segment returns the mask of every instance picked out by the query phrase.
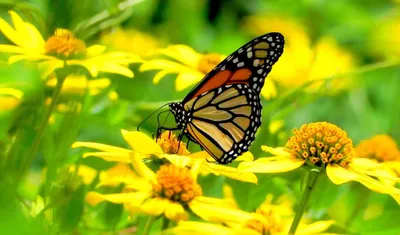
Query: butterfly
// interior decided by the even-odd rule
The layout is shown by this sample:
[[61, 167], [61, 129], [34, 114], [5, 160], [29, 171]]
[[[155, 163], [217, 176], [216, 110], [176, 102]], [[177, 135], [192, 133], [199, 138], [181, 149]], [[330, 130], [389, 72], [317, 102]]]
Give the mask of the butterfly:
[[283, 52], [284, 44], [284, 38], [280, 33], [274, 32], [257, 37], [244, 45], [230, 55], [205, 76], [187, 95], [181, 102], [174, 102], [169, 104], [170, 110], [175, 117], [176, 127], [168, 130], [181, 130], [180, 139], [184, 134], [190, 140], [197, 143], [213, 157], [219, 164], [227, 164], [248, 150], [255, 138], [255, 134], [261, 123], [261, 116], [262, 106], [260, 100], [260, 93], [266, 77]]

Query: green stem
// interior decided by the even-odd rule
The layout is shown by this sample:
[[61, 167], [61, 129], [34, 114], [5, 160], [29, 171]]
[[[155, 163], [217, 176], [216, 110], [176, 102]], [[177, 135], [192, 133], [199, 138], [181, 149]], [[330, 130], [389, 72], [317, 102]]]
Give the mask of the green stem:
[[143, 235], [149, 235], [150, 233], [151, 228], [156, 219], [156, 217], [154, 216], [149, 216], [147, 220], [146, 225], [145, 224], [144, 230], [142, 234]]
[[308, 173], [309, 175], [305, 190], [302, 196], [302, 197], [298, 210], [292, 223], [288, 234], [290, 235], [294, 235], [300, 222], [304, 212], [311, 193], [317, 181], [317, 179], [320, 173], [320, 169], [311, 169]]
[[29, 168], [31, 165], [38, 150], [41, 140], [42, 137], [51, 115], [57, 103], [60, 96], [62, 87], [65, 79], [66, 77], [64, 74], [60, 75], [57, 74], [57, 84], [53, 92], [51, 101], [50, 106], [47, 111], [44, 118], [41, 123], [38, 130], [34, 140], [32, 146], [31, 150], [28, 155], [27, 160], [24, 165], [22, 169], [22, 173], [20, 177], [21, 178]]
[[170, 223], [170, 221], [167, 217], [163, 217], [163, 220], [161, 230], [164, 230], [168, 228]]

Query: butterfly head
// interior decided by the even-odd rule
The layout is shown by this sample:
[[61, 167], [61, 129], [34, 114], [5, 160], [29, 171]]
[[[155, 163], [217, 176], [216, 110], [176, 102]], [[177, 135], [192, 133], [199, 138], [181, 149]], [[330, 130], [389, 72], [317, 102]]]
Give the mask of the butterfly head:
[[172, 113], [174, 115], [177, 126], [179, 129], [184, 130], [186, 126], [187, 120], [188, 122], [188, 117], [189, 113], [186, 111], [185, 110], [181, 102], [174, 102], [169, 105], [169, 106]]

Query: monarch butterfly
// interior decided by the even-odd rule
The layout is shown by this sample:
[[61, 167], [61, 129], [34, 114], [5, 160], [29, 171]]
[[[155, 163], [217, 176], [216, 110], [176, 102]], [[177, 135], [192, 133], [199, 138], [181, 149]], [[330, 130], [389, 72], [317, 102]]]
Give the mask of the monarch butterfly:
[[219, 163], [226, 164], [231, 162], [247, 150], [255, 138], [255, 134], [261, 123], [261, 114], [262, 106], [260, 100], [260, 92], [266, 77], [271, 70], [272, 66], [279, 58], [283, 52], [284, 38], [280, 33], [274, 32], [257, 37], [244, 45], [230, 55], [205, 76], [202, 81], [192, 89], [182, 102], [173, 102], [168, 105], [175, 118], [177, 127], [168, 130], [180, 130], [182, 134], [187, 136], [190, 140], [199, 144]]

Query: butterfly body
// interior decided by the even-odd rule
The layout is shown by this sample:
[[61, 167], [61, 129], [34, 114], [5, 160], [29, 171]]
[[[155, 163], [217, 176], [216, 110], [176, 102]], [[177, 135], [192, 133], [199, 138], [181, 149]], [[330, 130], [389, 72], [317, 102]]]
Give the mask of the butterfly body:
[[170, 109], [175, 117], [177, 128], [182, 134], [188, 136], [192, 140], [200, 144], [218, 163], [225, 164], [229, 163], [246, 151], [254, 140], [256, 131], [260, 127], [262, 106], [260, 100], [260, 93], [266, 77], [271, 70], [273, 65], [283, 52], [284, 39], [280, 33], [269, 33], [252, 40], [234, 52], [218, 65], [180, 102], [170, 103]]

